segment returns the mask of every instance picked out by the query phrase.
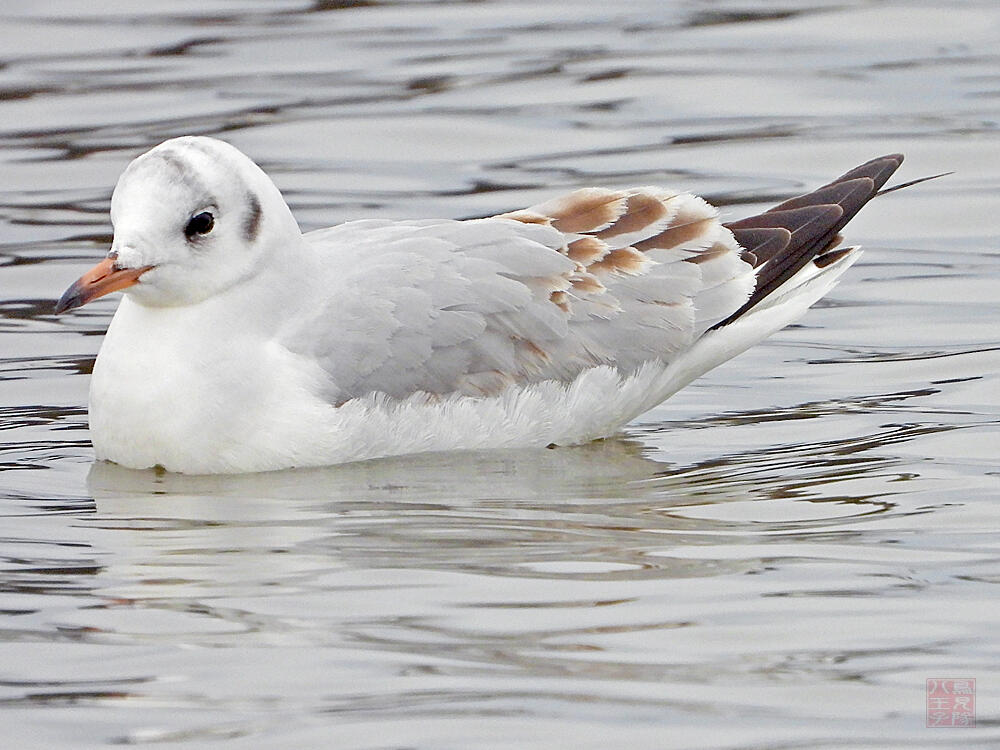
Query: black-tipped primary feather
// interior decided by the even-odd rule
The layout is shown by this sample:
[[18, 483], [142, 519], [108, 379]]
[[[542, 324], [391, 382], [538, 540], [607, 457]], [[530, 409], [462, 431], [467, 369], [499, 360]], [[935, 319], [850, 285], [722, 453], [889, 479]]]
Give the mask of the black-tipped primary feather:
[[791, 241], [792, 235], [788, 229], [783, 227], [753, 227], [745, 229], [729, 227], [736, 240], [745, 251], [743, 258], [756, 267], [769, 260], [786, 248]]
[[874, 159], [859, 166], [812, 192], [786, 201], [761, 214], [726, 224], [745, 251], [745, 259], [759, 269], [756, 286], [748, 301], [732, 315], [715, 326], [720, 327], [736, 320], [783, 284], [809, 262], [823, 254], [824, 266], [842, 256], [831, 252], [839, 240], [839, 232], [882, 187], [904, 160], [900, 153]]

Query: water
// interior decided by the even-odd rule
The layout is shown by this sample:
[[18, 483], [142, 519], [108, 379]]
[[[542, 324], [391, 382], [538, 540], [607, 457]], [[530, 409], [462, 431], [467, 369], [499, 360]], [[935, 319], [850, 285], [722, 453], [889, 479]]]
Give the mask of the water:
[[[995, 747], [1000, 739], [998, 432], [1000, 137], [1000, 9], [993, 2], [623, 2], [271, 2], [228, 0], [136, 3], [67, 1], [0, 5], [0, 378], [2, 569], [0, 596], [0, 690], [5, 748], [84, 748], [123, 744], [192, 748], [784, 748]], [[757, 210], [883, 152], [906, 151], [902, 180], [953, 169], [957, 174], [877, 200], [850, 227], [849, 238], [869, 247], [862, 262], [805, 320], [698, 382], [630, 426], [621, 437], [575, 450], [415, 457], [264, 476], [194, 478], [94, 465], [86, 429], [86, 378], [116, 302], [108, 298], [56, 319], [50, 304], [107, 247], [109, 190], [128, 159], [162, 139], [183, 133], [222, 134], [271, 172], [307, 230], [358, 217], [478, 216], [517, 208], [577, 186], [661, 183], [701, 192], [736, 217]], [[925, 729], [926, 678], [977, 678], [978, 726], [974, 729]]]

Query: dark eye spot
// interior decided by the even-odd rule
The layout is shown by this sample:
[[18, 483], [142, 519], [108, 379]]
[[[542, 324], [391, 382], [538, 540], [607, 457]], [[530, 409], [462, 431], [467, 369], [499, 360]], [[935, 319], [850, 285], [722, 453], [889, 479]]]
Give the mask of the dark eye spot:
[[203, 235], [209, 233], [214, 226], [214, 216], [209, 212], [202, 212], [192, 217], [189, 221], [184, 231], [187, 238], [191, 238], [197, 235]]

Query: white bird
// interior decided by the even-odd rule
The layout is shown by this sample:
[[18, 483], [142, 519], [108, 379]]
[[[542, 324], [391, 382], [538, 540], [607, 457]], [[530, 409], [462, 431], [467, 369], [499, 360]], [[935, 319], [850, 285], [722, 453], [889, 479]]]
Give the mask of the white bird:
[[476, 220], [354, 221], [303, 235], [278, 189], [261, 169], [233, 146], [204, 136], [168, 140], [132, 161], [118, 181], [110, 206], [115, 238], [107, 257], [68, 289], [55, 308], [59, 313], [116, 290], [125, 291], [97, 358], [90, 386], [90, 429], [96, 457], [134, 468], [159, 467], [183, 473], [236, 473], [322, 465], [416, 452], [578, 444], [608, 436], [700, 375], [793, 321], [828, 291], [859, 255], [858, 247], [838, 248], [839, 231], [880, 189], [903, 160], [899, 154], [872, 160], [819, 189], [750, 218], [723, 225], [717, 210], [695, 195], [661, 188], [582, 189], [521, 211]]

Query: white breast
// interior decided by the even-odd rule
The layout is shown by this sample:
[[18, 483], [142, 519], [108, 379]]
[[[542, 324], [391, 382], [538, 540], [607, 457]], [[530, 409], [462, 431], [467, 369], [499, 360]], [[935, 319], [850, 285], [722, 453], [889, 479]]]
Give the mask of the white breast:
[[230, 335], [196, 335], [204, 319], [186, 315], [182, 309], [144, 307], [124, 298], [109, 329], [94, 369], [90, 392], [90, 433], [97, 457], [139, 469], [161, 464], [171, 470], [193, 473], [255, 471], [278, 468], [299, 452], [302, 432], [317, 429], [319, 423], [328, 422], [333, 408], [313, 395], [319, 392], [322, 375], [284, 348], [248, 333], [230, 329]]

